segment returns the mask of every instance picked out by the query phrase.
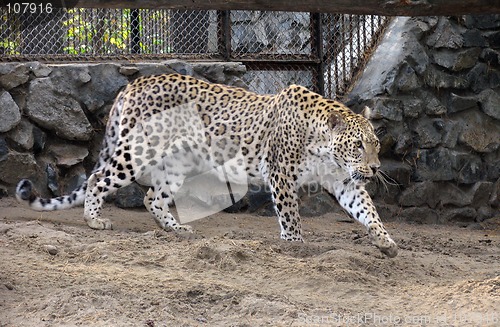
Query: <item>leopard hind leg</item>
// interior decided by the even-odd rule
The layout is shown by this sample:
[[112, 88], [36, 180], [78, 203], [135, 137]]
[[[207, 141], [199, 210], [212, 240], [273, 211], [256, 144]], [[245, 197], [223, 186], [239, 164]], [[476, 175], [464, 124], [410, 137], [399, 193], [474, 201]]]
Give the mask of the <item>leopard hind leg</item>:
[[159, 227], [165, 230], [171, 229], [177, 232], [192, 232], [192, 226], [180, 224], [175, 218], [170, 211], [169, 206], [173, 201], [173, 195], [182, 185], [182, 180], [177, 181], [169, 185], [166, 179], [156, 179], [155, 185], [149, 189], [144, 199], [144, 204], [149, 212], [151, 213]]
[[100, 169], [92, 174], [88, 179], [84, 205], [84, 218], [88, 225], [93, 229], [112, 229], [112, 225], [110, 220], [101, 218], [101, 210], [106, 196], [115, 193], [118, 189], [129, 185], [135, 181], [136, 179], [134, 168], [131, 164], [127, 164], [125, 167], [116, 160], [109, 160]]

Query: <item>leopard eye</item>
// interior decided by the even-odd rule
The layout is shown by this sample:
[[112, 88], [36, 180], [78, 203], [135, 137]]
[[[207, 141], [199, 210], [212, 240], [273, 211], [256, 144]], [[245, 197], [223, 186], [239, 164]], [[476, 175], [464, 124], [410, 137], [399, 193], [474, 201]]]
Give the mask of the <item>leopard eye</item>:
[[355, 146], [358, 148], [363, 148], [363, 145], [361, 141], [359, 140], [355, 142]]

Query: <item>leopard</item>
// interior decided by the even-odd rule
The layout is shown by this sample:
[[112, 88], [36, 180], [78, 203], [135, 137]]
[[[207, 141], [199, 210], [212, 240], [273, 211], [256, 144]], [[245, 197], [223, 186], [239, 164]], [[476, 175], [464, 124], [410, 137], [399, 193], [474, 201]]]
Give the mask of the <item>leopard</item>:
[[299, 213], [299, 187], [314, 180], [331, 194], [351, 217], [365, 226], [370, 240], [385, 255], [392, 258], [398, 255], [398, 247], [387, 231], [366, 188], [367, 183], [380, 173], [380, 143], [370, 119], [371, 110], [366, 106], [362, 113], [356, 113], [339, 101], [326, 98], [302, 86], [293, 84], [274, 94], [259, 94], [242, 88], [212, 83], [186, 75], [174, 73], [139, 77], [126, 85], [117, 95], [111, 107], [100, 151], [94, 168], [86, 181], [67, 195], [51, 198], [41, 197], [30, 179], [22, 179], [16, 187], [16, 199], [33, 210], [44, 211], [65, 209], [84, 204], [84, 221], [90, 228], [100, 230], [112, 229], [111, 221], [100, 216], [105, 197], [134, 182], [148, 187], [143, 203], [161, 229], [192, 233], [191, 225], [179, 223], [170, 210], [174, 197], [188, 176], [210, 170], [224, 170], [224, 176], [235, 183], [264, 181], [269, 188], [280, 228], [280, 239], [303, 242], [302, 222]]

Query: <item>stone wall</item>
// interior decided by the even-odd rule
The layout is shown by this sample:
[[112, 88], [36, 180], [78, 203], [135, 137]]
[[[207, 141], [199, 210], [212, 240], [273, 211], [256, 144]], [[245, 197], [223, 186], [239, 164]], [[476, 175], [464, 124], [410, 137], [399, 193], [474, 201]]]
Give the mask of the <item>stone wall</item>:
[[118, 91], [131, 80], [143, 75], [179, 72], [214, 82], [245, 87], [240, 77], [245, 73], [245, 67], [237, 63], [196, 63], [190, 64], [173, 60], [154, 64], [81, 64], [45, 65], [37, 62], [0, 64], [0, 197], [7, 194], [13, 195], [18, 181], [22, 178], [31, 178], [44, 196], [54, 196], [72, 189], [81, 183], [86, 173], [91, 170], [96, 160], [102, 138], [105, 121], [111, 105]]
[[368, 105], [373, 108], [374, 119], [382, 144], [381, 156], [383, 160], [382, 167], [399, 185], [389, 185], [387, 190], [380, 186], [372, 185], [371, 190], [386, 215], [421, 222], [456, 222], [460, 224], [479, 222], [498, 214], [500, 183], [500, 15], [485, 16], [465, 16], [457, 18], [436, 17], [395, 19], [385, 37], [351, 93], [349, 103], [355, 106]]

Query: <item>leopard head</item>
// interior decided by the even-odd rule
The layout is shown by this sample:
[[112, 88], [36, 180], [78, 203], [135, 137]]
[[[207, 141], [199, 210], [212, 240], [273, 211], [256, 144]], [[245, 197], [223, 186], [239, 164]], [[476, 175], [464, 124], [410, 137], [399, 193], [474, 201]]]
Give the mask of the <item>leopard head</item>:
[[378, 154], [380, 150], [380, 144], [373, 127], [368, 119], [370, 115], [370, 109], [366, 107], [361, 114], [354, 114], [350, 112], [346, 114], [342, 112], [333, 112], [329, 117], [328, 123], [331, 133], [330, 143], [329, 146], [334, 158], [335, 162], [348, 173], [351, 180], [355, 182], [364, 182], [376, 175], [380, 165]]

